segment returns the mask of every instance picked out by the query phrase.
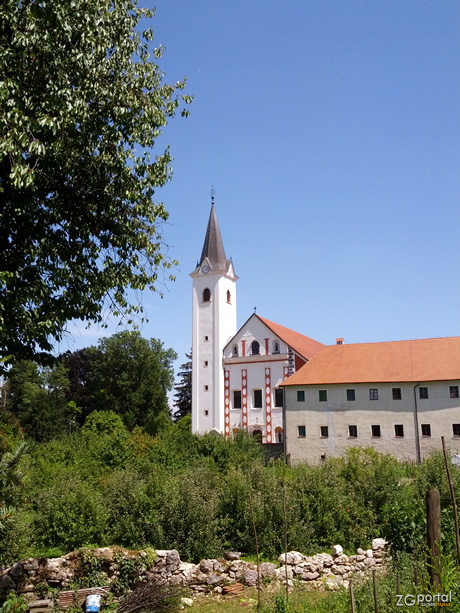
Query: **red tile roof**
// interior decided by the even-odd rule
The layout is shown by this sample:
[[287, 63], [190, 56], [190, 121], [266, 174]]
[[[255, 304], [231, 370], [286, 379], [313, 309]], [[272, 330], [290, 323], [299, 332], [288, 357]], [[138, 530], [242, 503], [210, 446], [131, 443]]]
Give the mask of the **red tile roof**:
[[256, 315], [272, 332], [305, 359], [310, 360], [324, 345], [321, 343], [290, 329], [275, 323], [258, 315]]
[[304, 366], [284, 383], [284, 385], [331, 384], [386, 382], [422, 382], [442, 380], [460, 380], [460, 337], [441, 338], [375, 343], [325, 346]]

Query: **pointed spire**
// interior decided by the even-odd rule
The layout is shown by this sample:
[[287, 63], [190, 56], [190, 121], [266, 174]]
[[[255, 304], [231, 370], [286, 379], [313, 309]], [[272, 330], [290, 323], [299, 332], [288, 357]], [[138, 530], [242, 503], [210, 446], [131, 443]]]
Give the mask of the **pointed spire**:
[[214, 204], [214, 198], [212, 198], [212, 205], [206, 234], [200, 261], [200, 265], [202, 264], [205, 258], [207, 258], [210, 265], [214, 270], [227, 270], [227, 261], [221, 236]]

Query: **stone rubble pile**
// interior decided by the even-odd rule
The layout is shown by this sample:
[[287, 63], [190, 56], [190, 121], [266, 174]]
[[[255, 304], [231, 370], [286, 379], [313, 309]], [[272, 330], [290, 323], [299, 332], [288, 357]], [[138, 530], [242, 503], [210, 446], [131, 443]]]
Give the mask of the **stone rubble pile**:
[[[384, 539], [374, 539], [370, 550], [358, 549], [356, 555], [346, 556], [340, 544], [333, 547], [332, 554], [320, 553], [310, 557], [294, 551], [279, 556], [280, 568], [272, 563], [260, 563], [260, 576], [262, 581], [273, 581], [284, 582], [287, 576], [288, 584], [293, 586], [293, 581], [313, 582], [331, 589], [346, 586], [351, 576], [361, 576], [384, 565], [386, 556]], [[241, 560], [239, 552], [227, 552], [222, 559], [207, 559], [195, 564], [181, 561], [177, 550], [156, 550], [155, 559], [144, 567], [137, 566], [130, 577], [133, 582], [138, 579], [162, 578], [171, 584], [187, 587], [196, 592], [222, 592], [223, 585], [239, 582], [249, 586], [257, 586], [257, 568], [255, 564]], [[32, 558], [18, 562], [0, 572], [0, 603], [4, 600], [10, 591], [21, 593], [29, 600], [36, 600], [43, 596], [43, 589], [54, 588], [67, 591], [74, 580], [84, 575], [84, 563], [81, 551], [77, 551], [58, 558]], [[91, 555], [100, 562], [102, 584], [110, 586], [120, 573], [120, 559], [126, 560], [147, 559], [147, 552], [129, 552], [122, 549], [107, 547], [91, 550]]]

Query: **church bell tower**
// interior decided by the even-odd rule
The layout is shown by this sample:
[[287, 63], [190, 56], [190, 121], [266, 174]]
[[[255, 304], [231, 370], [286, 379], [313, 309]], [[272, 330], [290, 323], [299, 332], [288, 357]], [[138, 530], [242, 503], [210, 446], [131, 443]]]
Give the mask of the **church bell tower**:
[[224, 374], [222, 361], [224, 347], [236, 333], [236, 282], [238, 278], [235, 274], [232, 261], [226, 258], [215, 209], [213, 196], [212, 205], [202, 252], [197, 267], [191, 274], [193, 281], [192, 372], [192, 433], [202, 433], [214, 430], [224, 433]]

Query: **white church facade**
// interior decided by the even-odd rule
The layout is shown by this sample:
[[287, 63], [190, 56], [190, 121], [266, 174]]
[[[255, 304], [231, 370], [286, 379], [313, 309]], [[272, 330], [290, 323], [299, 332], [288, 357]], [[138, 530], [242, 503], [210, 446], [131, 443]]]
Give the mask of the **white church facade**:
[[191, 274], [193, 282], [192, 371], [192, 431], [197, 434], [215, 430], [229, 437], [244, 428], [265, 443], [276, 443], [283, 442], [285, 426], [283, 422], [283, 391], [279, 385], [307, 362], [324, 345], [312, 339], [259, 316], [254, 313], [237, 332], [236, 277], [232, 261], [226, 258], [214, 204], [211, 211], [201, 256], [196, 268]]

